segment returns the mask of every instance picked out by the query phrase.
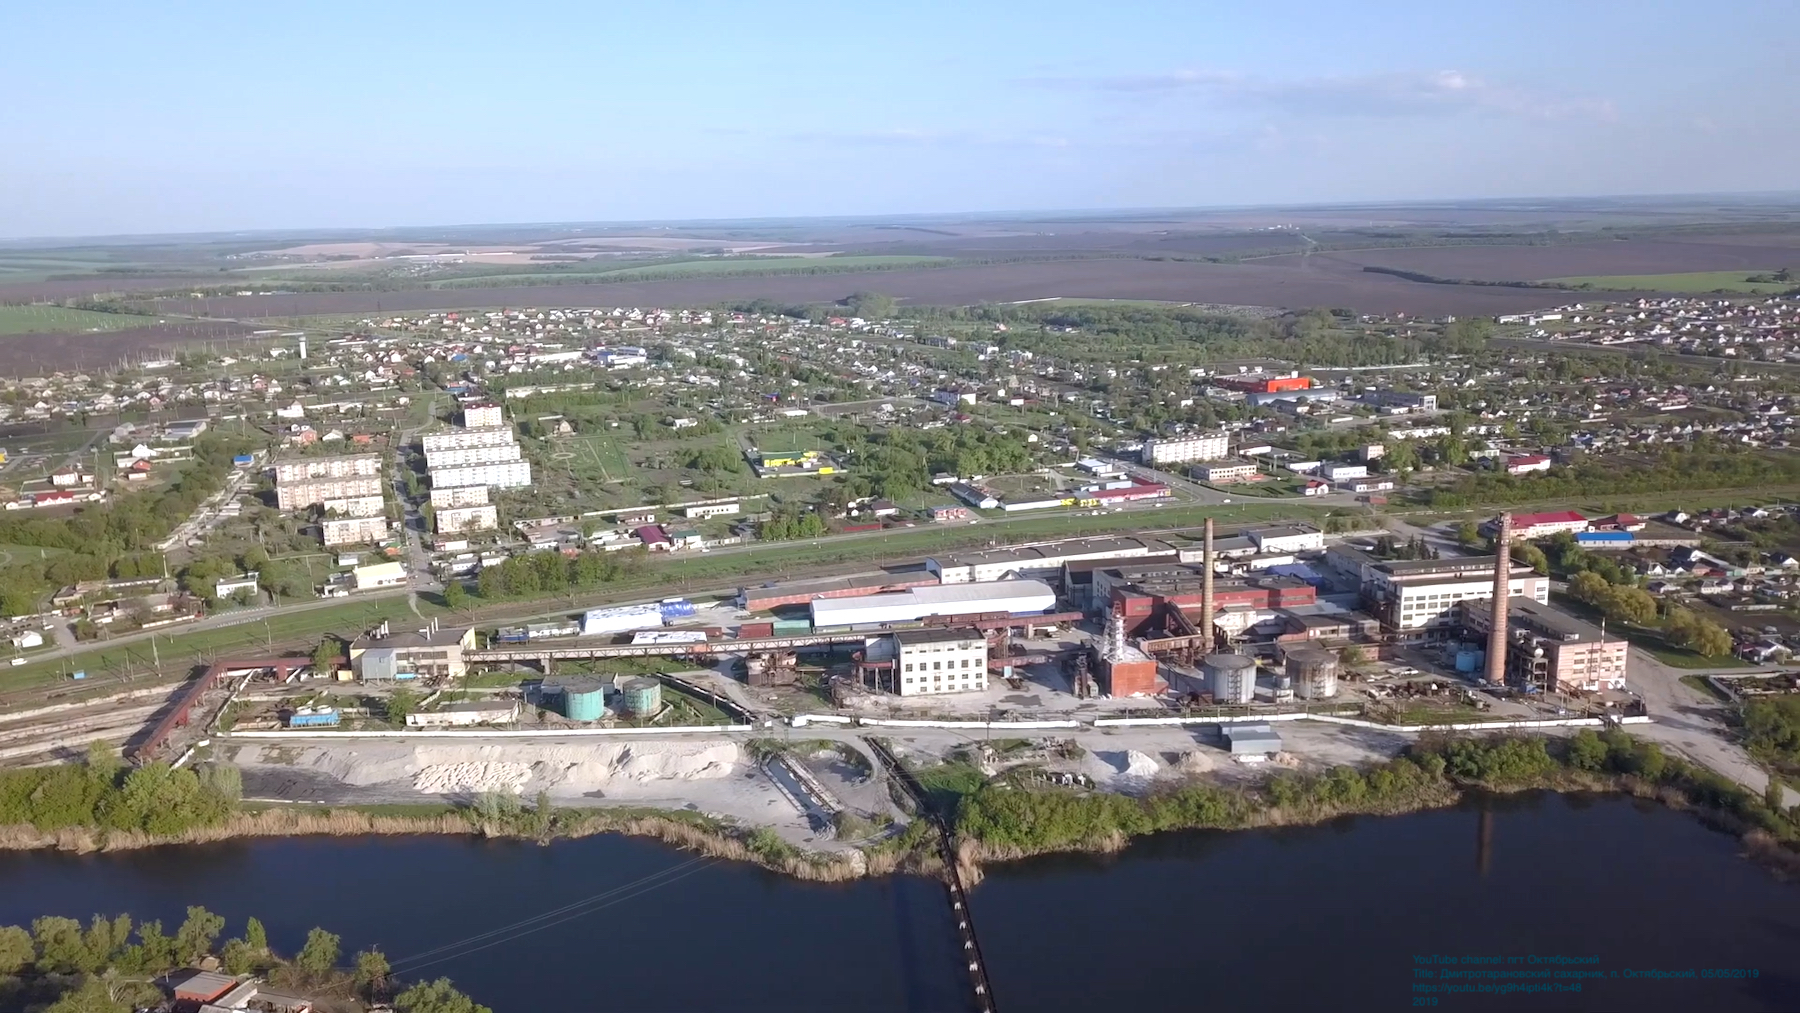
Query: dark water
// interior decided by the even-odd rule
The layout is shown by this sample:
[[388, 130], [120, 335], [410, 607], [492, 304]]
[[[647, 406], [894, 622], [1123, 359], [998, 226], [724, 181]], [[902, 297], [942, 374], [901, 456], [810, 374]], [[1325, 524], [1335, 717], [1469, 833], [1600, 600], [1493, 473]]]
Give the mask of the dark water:
[[[1800, 890], [1737, 857], [1737, 842], [1682, 815], [1616, 798], [1586, 799], [1545, 795], [1472, 803], [1459, 809], [1280, 832], [1180, 834], [1148, 839], [1111, 858], [1054, 857], [994, 868], [971, 898], [1000, 1009], [1007, 1011], [1372, 1010], [1800, 1010]], [[292, 952], [314, 924], [343, 934], [346, 952], [376, 943], [414, 976], [446, 975], [501, 1013], [516, 1011], [964, 1010], [970, 1006], [941, 889], [927, 880], [897, 879], [829, 886], [802, 884], [740, 865], [705, 862], [646, 841], [607, 836], [543, 846], [446, 838], [266, 840], [93, 857], [0, 854], [0, 923], [21, 923], [39, 915], [126, 911], [174, 925], [190, 903], [225, 914], [233, 934], [250, 914], [263, 918], [275, 947]], [[1413, 954], [1598, 956], [1600, 970], [1755, 968], [1755, 980], [1587, 980], [1580, 994], [1415, 994]], [[494, 932], [541, 915], [536, 933]]]

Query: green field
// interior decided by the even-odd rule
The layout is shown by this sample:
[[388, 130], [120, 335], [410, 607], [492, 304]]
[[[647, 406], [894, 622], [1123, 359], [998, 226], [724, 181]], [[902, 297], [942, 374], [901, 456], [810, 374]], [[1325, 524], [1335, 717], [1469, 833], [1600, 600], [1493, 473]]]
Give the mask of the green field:
[[1615, 276], [1588, 276], [1548, 279], [1555, 283], [1570, 285], [1587, 285], [1595, 289], [1687, 293], [1705, 293], [1724, 291], [1752, 294], [1778, 294], [1800, 287], [1800, 281], [1787, 283], [1754, 283], [1746, 280], [1753, 275], [1773, 274], [1776, 268], [1765, 270], [1700, 272]]
[[130, 314], [116, 314], [73, 309], [51, 305], [0, 305], [0, 335], [9, 335], [52, 332], [106, 331], [125, 329], [155, 323], [157, 318]]

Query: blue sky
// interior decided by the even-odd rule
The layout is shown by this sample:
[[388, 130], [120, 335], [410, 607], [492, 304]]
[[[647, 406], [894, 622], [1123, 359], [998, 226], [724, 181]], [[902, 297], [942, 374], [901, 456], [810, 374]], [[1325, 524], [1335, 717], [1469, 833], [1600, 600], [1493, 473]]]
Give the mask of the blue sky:
[[1276, 0], [1258, 4], [1187, 2], [642, 3], [83, 3], [0, 4], [0, 237], [455, 223], [827, 215], [1800, 189], [1800, 2], [1653, 0], [1484, 3]]

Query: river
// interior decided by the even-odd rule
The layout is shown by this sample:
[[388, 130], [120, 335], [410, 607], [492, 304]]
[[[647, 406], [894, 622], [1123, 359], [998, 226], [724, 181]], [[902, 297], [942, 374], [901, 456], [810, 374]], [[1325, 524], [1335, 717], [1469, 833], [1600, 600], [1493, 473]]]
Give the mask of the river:
[[[1547, 794], [1470, 801], [1455, 809], [1267, 832], [1195, 832], [1151, 837], [1114, 856], [1052, 856], [990, 868], [971, 900], [1000, 1010], [1800, 1010], [1800, 888], [1738, 857], [1738, 843], [1685, 815], [1619, 797], [1566, 797]], [[0, 923], [24, 923], [41, 914], [119, 913], [160, 918], [171, 932], [186, 906], [199, 903], [228, 917], [228, 934], [254, 914], [266, 923], [272, 944], [291, 953], [315, 924], [344, 935], [345, 952], [377, 943], [411, 976], [445, 975], [497, 1011], [955, 1011], [970, 1008], [943, 892], [935, 883], [907, 877], [836, 885], [800, 883], [743, 865], [697, 859], [645, 840], [607, 836], [557, 843], [482, 842], [452, 837], [256, 840], [85, 857], [49, 853], [0, 853]], [[1545, 970], [1532, 956], [1598, 957], [1598, 964], [1570, 965], [1620, 976], [1582, 982], [1583, 992], [1508, 995], [1416, 992], [1415, 987], [1484, 984], [1441, 978], [1470, 968], [1463, 956], [1498, 960], [1472, 969], [1493, 973]], [[1652, 980], [1627, 973], [1646, 970], [1754, 969], [1760, 976], [1730, 980]], [[1456, 967], [1415, 964], [1415, 955], [1452, 956]], [[1503, 979], [1485, 984], [1549, 984], [1545, 979]]]

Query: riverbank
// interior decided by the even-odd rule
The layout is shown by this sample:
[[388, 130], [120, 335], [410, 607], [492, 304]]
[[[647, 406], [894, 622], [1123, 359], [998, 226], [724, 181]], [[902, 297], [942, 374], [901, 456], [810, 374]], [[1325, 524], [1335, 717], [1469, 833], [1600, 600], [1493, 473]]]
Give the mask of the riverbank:
[[[1793, 816], [1703, 768], [1665, 756], [1657, 746], [1614, 730], [1602, 735], [1586, 730], [1567, 739], [1426, 737], [1395, 760], [1360, 768], [1344, 766], [1310, 776], [1281, 768], [1253, 785], [1226, 785], [1201, 777], [1165, 782], [1138, 796], [1055, 785], [1024, 770], [950, 780], [959, 787], [934, 798], [934, 805], [956, 834], [958, 869], [969, 885], [981, 881], [984, 865], [1055, 853], [1120, 851], [1135, 838], [1176, 829], [1246, 830], [1319, 824], [1350, 815], [1392, 816], [1454, 806], [1472, 794], [1546, 790], [1567, 793], [1623, 793], [1693, 813], [1714, 827], [1738, 835], [1748, 855], [1782, 873], [1800, 873], [1800, 828]], [[26, 822], [0, 826], [0, 850], [54, 850], [86, 854], [269, 837], [451, 835], [546, 842], [612, 833], [653, 839], [708, 858], [748, 863], [805, 881], [837, 882], [896, 874], [942, 875], [930, 822], [918, 817], [831, 852], [795, 846], [765, 827], [731, 823], [697, 812], [647, 808], [558, 808], [542, 795], [534, 807], [489, 795], [468, 807], [444, 805], [239, 808], [218, 820], [168, 833], [80, 825], [43, 829]]]

